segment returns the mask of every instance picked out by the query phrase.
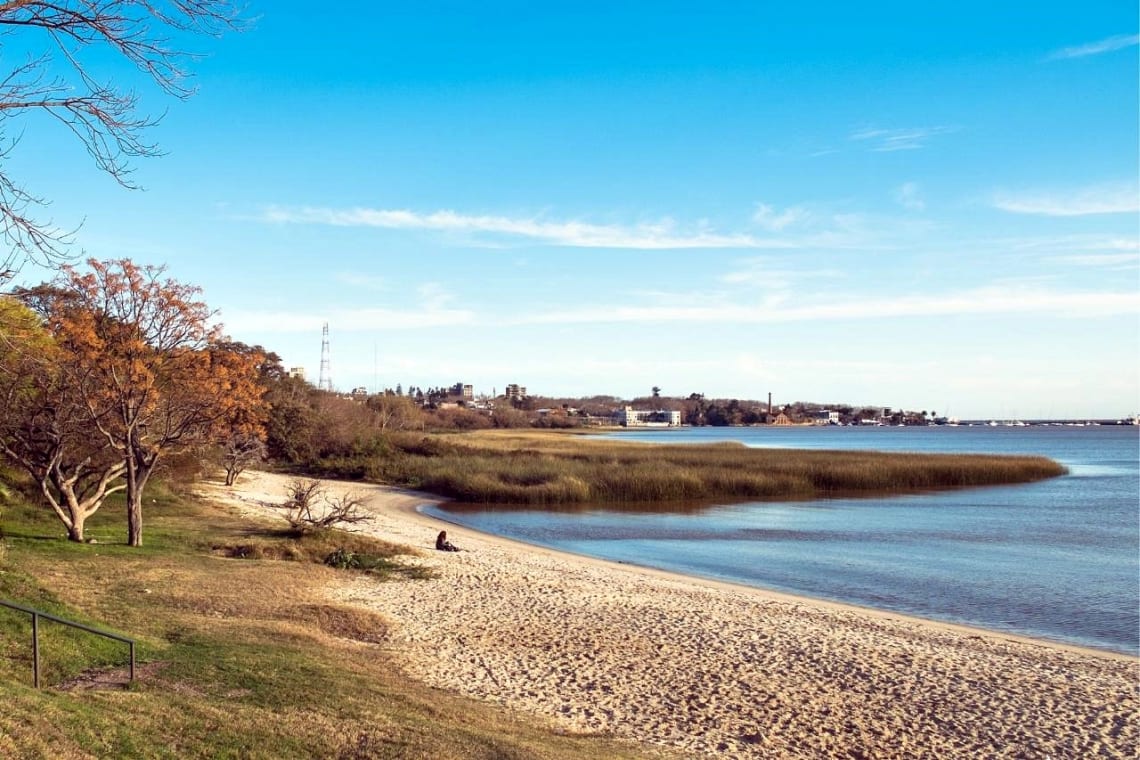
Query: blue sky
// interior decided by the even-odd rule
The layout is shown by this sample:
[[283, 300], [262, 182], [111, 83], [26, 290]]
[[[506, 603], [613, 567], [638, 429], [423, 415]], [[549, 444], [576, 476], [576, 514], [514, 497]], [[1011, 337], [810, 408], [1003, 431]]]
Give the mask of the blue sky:
[[75, 141], [50, 122], [29, 121], [8, 169], [52, 202], [50, 217], [63, 227], [81, 225], [76, 241], [86, 256], [166, 264], [172, 277], [199, 285], [234, 339], [263, 344], [317, 379], [322, 323], [330, 323], [333, 381], [340, 388], [472, 383], [481, 394], [518, 382], [539, 395], [646, 395], [655, 384], [666, 394], [879, 404], [973, 417], [1115, 417], [1140, 411], [1140, 196], [1138, 188], [1138, 11], [1134, 3], [785, 4], [733, 3], [577, 3], [536, 12], [534, 3], [350, 3], [314, 16], [310, 2], [251, 2], [252, 29], [217, 40], [195, 39], [197, 96], [172, 103], [106, 58], [97, 65], [138, 87], [146, 109], [167, 115], [151, 135], [168, 155], [135, 163], [140, 192], [125, 191], [95, 169]]

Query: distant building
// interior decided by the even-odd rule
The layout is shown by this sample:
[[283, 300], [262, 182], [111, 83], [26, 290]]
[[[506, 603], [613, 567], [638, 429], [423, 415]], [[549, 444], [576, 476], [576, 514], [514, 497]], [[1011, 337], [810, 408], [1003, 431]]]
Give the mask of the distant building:
[[292, 367], [287, 371], [287, 377], [299, 379], [303, 381], [305, 380], [305, 369], [301, 366], [296, 367]]
[[613, 414], [613, 420], [614, 424], [627, 427], [676, 427], [681, 425], [681, 412], [666, 410], [635, 410], [627, 406], [620, 410], [616, 410]]
[[473, 386], [468, 384], [457, 383], [449, 389], [450, 395], [457, 396], [467, 400], [473, 400], [474, 398]]
[[369, 395], [366, 387], [364, 386], [354, 387], [350, 394], [354, 398], [365, 398]]
[[840, 416], [838, 411], [824, 410], [818, 410], [813, 415], [813, 422], [818, 425], [838, 425]]
[[780, 412], [775, 418], [771, 424], [778, 426], [789, 426], [793, 424], [790, 418], [784, 412]]
[[504, 394], [506, 398], [513, 400], [520, 401], [527, 398], [527, 387], [515, 384], [507, 384]]

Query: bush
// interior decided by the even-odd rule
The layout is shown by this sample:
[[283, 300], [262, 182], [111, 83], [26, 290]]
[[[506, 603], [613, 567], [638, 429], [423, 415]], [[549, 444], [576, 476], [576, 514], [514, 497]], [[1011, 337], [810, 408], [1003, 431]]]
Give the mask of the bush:
[[405, 565], [386, 557], [350, 551], [341, 546], [325, 557], [324, 564], [337, 569], [346, 570], [359, 570], [373, 575], [384, 576], [396, 573], [413, 578], [423, 578], [430, 577], [429, 571], [424, 568]]

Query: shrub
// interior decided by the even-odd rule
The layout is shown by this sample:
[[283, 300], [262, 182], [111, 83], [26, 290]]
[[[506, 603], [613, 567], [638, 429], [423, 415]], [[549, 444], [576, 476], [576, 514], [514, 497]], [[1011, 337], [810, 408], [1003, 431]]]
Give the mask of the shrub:
[[320, 481], [299, 479], [293, 481], [288, 487], [288, 498], [285, 506], [287, 511], [286, 518], [294, 535], [303, 535], [338, 525], [355, 523], [369, 520], [370, 516], [359, 514], [359, 507], [363, 502], [361, 498], [352, 493], [346, 493], [338, 497], [327, 496]]
[[413, 578], [423, 578], [430, 577], [429, 571], [424, 568], [406, 565], [387, 557], [355, 552], [340, 547], [325, 557], [324, 564], [337, 569], [346, 570], [359, 570], [373, 575], [384, 576], [396, 573]]

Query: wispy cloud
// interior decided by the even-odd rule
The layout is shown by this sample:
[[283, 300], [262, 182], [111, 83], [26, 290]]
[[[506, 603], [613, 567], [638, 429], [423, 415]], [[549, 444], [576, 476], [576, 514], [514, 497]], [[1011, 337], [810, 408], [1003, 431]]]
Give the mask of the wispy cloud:
[[1052, 53], [1048, 56], [1048, 60], [1070, 59], [1102, 54], [1134, 46], [1140, 44], [1140, 34], [1122, 34], [1108, 37], [1098, 41], [1076, 46], [1063, 48]]
[[921, 196], [920, 189], [917, 183], [913, 182], [905, 182], [895, 190], [894, 196], [897, 203], [908, 210], [920, 211], [924, 210], [926, 205]]
[[782, 210], [778, 210], [772, 206], [764, 203], [758, 203], [751, 220], [763, 229], [774, 232], [779, 232], [790, 226], [808, 219], [809, 213], [801, 207], [789, 207]]
[[1140, 265], [1140, 253], [1107, 253], [1103, 254], [1078, 254], [1050, 257], [1050, 261], [1081, 266], [1104, 268], [1115, 270], [1135, 269]]
[[256, 311], [238, 310], [228, 311], [222, 314], [224, 324], [228, 332], [239, 334], [250, 332], [261, 333], [312, 333], [319, 332], [323, 323], [337, 324], [339, 332], [411, 330], [469, 325], [475, 321], [475, 314], [470, 311], [457, 309], [409, 309], [405, 310], [368, 308], [364, 309], [336, 309], [310, 314], [293, 311]]
[[850, 140], [865, 143], [872, 152], [891, 152], [905, 150], [912, 150], [922, 148], [930, 138], [937, 136], [954, 132], [958, 128], [951, 126], [932, 126], [926, 127], [885, 129], [881, 128], [866, 128], [858, 130], [849, 135]]
[[381, 277], [351, 272], [338, 272], [335, 276], [336, 281], [351, 286], [376, 291], [382, 291], [387, 289], [387, 284], [385, 279]]
[[[315, 313], [306, 313], [301, 311], [251, 310], [238, 309], [221, 314], [226, 329], [231, 332], [288, 333], [316, 332], [325, 323], [335, 324], [341, 332], [409, 330], [470, 325], [476, 321], [476, 313], [470, 310], [450, 307], [454, 297], [444, 286], [435, 282], [426, 282], [414, 289], [419, 301], [406, 308], [336, 308]], [[337, 279], [343, 282], [371, 285], [380, 278], [343, 272]]]
[[1140, 252], [1140, 237], [1127, 238], [1118, 234], [1100, 233], [1083, 233], [1062, 235], [979, 239], [974, 244], [976, 248], [998, 250], [1025, 252], [1055, 257], [1094, 252], [1106, 252], [1117, 253], [1128, 252], [1135, 253]]
[[420, 285], [417, 290], [425, 309], [430, 312], [437, 313], [443, 313], [447, 304], [454, 300], [454, 296], [439, 283], [431, 282]]
[[235, 311], [222, 314], [226, 328], [233, 334], [260, 334], [317, 333], [325, 322], [336, 324], [340, 333], [411, 331], [445, 327], [485, 328], [536, 325], [632, 324], [661, 325], [673, 323], [734, 325], [827, 322], [954, 316], [980, 316], [1010, 314], [1048, 314], [1070, 318], [1085, 318], [1140, 314], [1140, 292], [1101, 290], [1064, 291], [1020, 282], [1016, 287], [995, 285], [963, 291], [890, 297], [863, 296], [790, 298], [783, 294], [745, 301], [728, 292], [694, 298], [692, 294], [676, 294], [672, 299], [658, 298], [643, 304], [601, 304], [564, 309], [532, 310], [511, 314], [426, 306], [402, 309], [361, 308], [328, 310], [309, 314], [292, 311]]
[[1013, 291], [1002, 287], [987, 287], [955, 293], [905, 296], [894, 298], [862, 298], [839, 301], [831, 299], [812, 304], [786, 305], [726, 303], [719, 305], [685, 306], [658, 306], [610, 305], [543, 313], [521, 318], [518, 323], [560, 324], [641, 322], [657, 324], [669, 322], [742, 323], [781, 323], [832, 320], [849, 320], [962, 315], [979, 315], [1025, 313], [1049, 313], [1072, 317], [1093, 317], [1123, 314], [1140, 314], [1140, 292], [1084, 291], [1068, 292], [1025, 288]]
[[296, 209], [271, 207], [263, 211], [260, 220], [273, 223], [316, 224], [345, 227], [366, 227], [402, 230], [422, 230], [465, 234], [516, 237], [560, 247], [636, 249], [647, 250], [711, 248], [724, 249], [790, 248], [797, 246], [793, 240], [766, 238], [744, 233], [721, 233], [704, 227], [689, 231], [679, 230], [674, 222], [668, 219], [635, 225], [605, 225], [576, 221], [556, 221], [540, 218], [464, 214], [449, 210], [424, 213], [409, 210], [356, 208], [342, 209], [307, 207]]
[[1137, 213], [1140, 209], [1140, 188], [1134, 183], [1121, 182], [1096, 185], [1067, 191], [1030, 191], [1012, 192], [1000, 191], [994, 194], [991, 203], [994, 207], [1008, 212], [1062, 217], [1120, 213]]
[[[772, 290], [787, 290], [800, 283], [825, 279], [843, 278], [843, 273], [837, 269], [816, 268], [808, 269], [796, 268], [776, 257], [759, 256], [736, 261], [733, 269], [719, 278], [725, 284], [736, 286], [752, 286]], [[676, 300], [674, 296], [668, 300]], [[769, 301], [770, 305], [777, 301]]]

